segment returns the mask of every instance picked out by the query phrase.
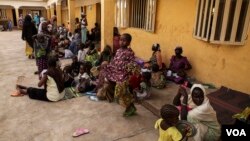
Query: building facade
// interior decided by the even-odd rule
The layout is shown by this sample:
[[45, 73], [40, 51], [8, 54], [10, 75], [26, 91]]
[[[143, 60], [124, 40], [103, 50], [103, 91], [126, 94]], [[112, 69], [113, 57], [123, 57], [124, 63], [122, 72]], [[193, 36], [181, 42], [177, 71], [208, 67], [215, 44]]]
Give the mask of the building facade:
[[121, 33], [130, 33], [133, 38], [131, 47], [135, 52], [138, 57], [148, 60], [152, 54], [151, 47], [155, 42], [160, 44], [164, 63], [165, 62], [168, 66], [170, 58], [174, 53], [175, 46], [182, 46], [184, 51], [183, 55], [187, 56], [193, 67], [189, 72], [189, 75], [205, 83], [212, 83], [219, 87], [224, 86], [250, 94], [250, 83], [248, 80], [250, 77], [250, 57], [247, 56], [250, 51], [250, 42], [248, 36], [250, 33], [249, 27], [250, 13], [250, 4], [249, 0], [160, 0], [37, 0], [36, 2], [29, 0], [21, 2], [23, 5], [16, 6], [17, 0], [11, 4], [10, 0], [0, 0], [0, 7], [7, 7], [7, 17], [13, 19], [11, 12], [15, 11], [17, 16], [22, 9], [23, 14], [28, 13], [35, 7], [34, 12], [38, 8], [43, 8], [41, 14], [49, 19], [56, 14], [58, 24], [70, 25], [72, 32], [74, 29], [75, 18], [80, 18], [80, 13], [83, 12], [87, 14], [88, 24], [88, 29], [92, 29], [97, 21], [101, 26], [101, 48], [108, 44], [112, 46], [113, 42], [113, 27], [117, 26]]

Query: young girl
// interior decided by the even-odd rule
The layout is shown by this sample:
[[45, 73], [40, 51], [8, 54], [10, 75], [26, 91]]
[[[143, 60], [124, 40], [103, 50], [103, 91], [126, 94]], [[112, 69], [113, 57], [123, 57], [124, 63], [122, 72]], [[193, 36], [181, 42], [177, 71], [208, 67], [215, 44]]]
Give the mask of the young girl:
[[90, 70], [92, 66], [90, 66], [92, 65], [88, 62], [85, 63], [80, 65], [79, 76], [78, 74], [77, 81], [77, 91], [81, 92], [85, 92], [92, 91], [95, 87], [92, 83], [90, 76]]
[[74, 81], [74, 76], [73, 78], [71, 66], [65, 66], [63, 70], [64, 76], [64, 84], [65, 88], [70, 87], [71, 87], [72, 82]]
[[136, 108], [134, 104], [134, 98], [132, 93], [128, 91], [129, 72], [127, 70], [127, 65], [134, 62], [135, 58], [133, 50], [130, 47], [130, 45], [132, 38], [131, 34], [125, 33], [121, 36], [120, 41], [120, 49], [117, 50], [116, 54], [112, 60], [110, 62], [105, 69], [105, 76], [108, 81], [114, 82], [116, 83], [115, 90], [115, 96], [114, 96], [117, 102], [126, 108], [126, 109], [123, 115], [126, 116], [132, 116], [136, 112]]
[[157, 120], [155, 124], [155, 129], [158, 129], [159, 131], [159, 137], [158, 141], [180, 141], [182, 139], [182, 135], [175, 126], [179, 120], [178, 118], [179, 114], [179, 113], [178, 109], [174, 106], [169, 104], [163, 105], [160, 111], [161, 115], [162, 118]]
[[63, 74], [61, 70], [57, 67], [57, 61], [58, 59], [54, 57], [52, 57], [48, 59], [48, 68], [47, 73], [46, 71], [38, 84], [39, 87], [45, 86], [44, 87], [43, 89], [31, 88], [30, 86], [29, 88], [22, 86], [17, 86], [18, 92], [19, 90], [20, 95], [24, 95], [28, 94], [31, 99], [35, 99], [39, 100], [56, 102], [57, 101], [61, 100], [64, 96], [65, 95], [64, 90], [64, 85]]
[[143, 100], [141, 99], [148, 98], [150, 96], [151, 92], [150, 93], [151, 88], [149, 87], [151, 87], [151, 83], [150, 81], [151, 77], [151, 73], [147, 72], [146, 72], [142, 73], [142, 75], [141, 81], [143, 81], [140, 83], [140, 87], [139, 88], [134, 90], [136, 97], [138, 100]]
[[34, 38], [35, 39], [34, 42], [34, 47], [35, 51], [34, 52], [36, 60], [36, 62], [38, 67], [38, 71], [39, 75], [44, 69], [47, 69], [47, 62], [49, 50], [50, 41], [49, 39], [50, 37], [42, 33], [35, 35]]
[[159, 66], [157, 64], [153, 64], [152, 67], [152, 76], [151, 81], [152, 87], [154, 87], [160, 89], [165, 88], [166, 84], [166, 81], [164, 76], [162, 72], [162, 71], [159, 70]]
[[77, 57], [79, 62], [84, 62], [86, 56], [87, 50], [85, 50], [86, 45], [85, 47], [85, 45], [81, 43], [79, 47], [79, 49]]
[[72, 59], [71, 70], [72, 68], [72, 73], [74, 77], [78, 75], [79, 73], [81, 63], [78, 61], [77, 56], [74, 56]]

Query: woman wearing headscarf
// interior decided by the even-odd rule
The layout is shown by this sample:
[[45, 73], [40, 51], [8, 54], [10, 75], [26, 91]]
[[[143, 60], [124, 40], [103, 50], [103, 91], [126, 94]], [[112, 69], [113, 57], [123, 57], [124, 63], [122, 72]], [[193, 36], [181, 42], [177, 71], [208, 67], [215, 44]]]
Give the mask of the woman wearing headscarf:
[[50, 23], [52, 26], [52, 34], [57, 34], [57, 19], [56, 15], [53, 15], [51, 19], [50, 18]]
[[153, 44], [152, 47], [152, 51], [153, 51], [152, 55], [150, 59], [150, 61], [146, 62], [145, 65], [146, 68], [150, 68], [155, 64], [157, 64], [158, 65], [160, 70], [162, 70], [164, 66], [163, 61], [162, 63], [162, 58], [161, 53], [160, 46], [157, 42], [157, 44]]
[[46, 31], [45, 28], [43, 27], [47, 26], [46, 20], [44, 17], [41, 17], [40, 19], [40, 23], [38, 29], [38, 33], [42, 33], [47, 34], [44, 32], [47, 31], [47, 27], [46, 27]]
[[22, 32], [22, 39], [26, 41], [26, 47], [25, 52], [27, 57], [28, 56], [30, 58], [32, 58], [33, 48], [33, 42], [32, 35], [33, 37], [36, 33], [37, 35], [37, 30], [34, 23], [32, 22], [32, 18], [28, 15], [26, 15], [24, 20]]
[[81, 13], [81, 19], [82, 17], [81, 22], [81, 40], [84, 45], [87, 39], [87, 28], [88, 24], [87, 20], [86, 15], [85, 13]]
[[49, 45], [50, 47], [50, 37], [48, 35], [41, 33], [34, 36], [34, 52], [35, 56], [38, 69], [38, 73], [40, 74], [44, 69], [47, 69], [48, 65], [47, 67], [48, 54], [50, 50]]
[[220, 129], [220, 125], [217, 120], [216, 113], [210, 103], [207, 97], [206, 96], [206, 92], [204, 87], [200, 84], [194, 84], [191, 88], [191, 94], [188, 95], [185, 88], [181, 86], [177, 94], [174, 99], [173, 104], [177, 106], [178, 106], [181, 111], [181, 119], [187, 119], [187, 121], [191, 123], [196, 127], [197, 131], [196, 135], [193, 137], [195, 141], [217, 141], [219, 138], [221, 133]]
[[187, 58], [188, 57], [182, 56], [183, 51], [182, 47], [179, 46], [175, 48], [175, 55], [172, 56], [170, 60], [169, 70], [167, 72], [167, 79], [179, 84], [184, 82], [186, 77], [186, 71], [191, 69], [192, 67]]

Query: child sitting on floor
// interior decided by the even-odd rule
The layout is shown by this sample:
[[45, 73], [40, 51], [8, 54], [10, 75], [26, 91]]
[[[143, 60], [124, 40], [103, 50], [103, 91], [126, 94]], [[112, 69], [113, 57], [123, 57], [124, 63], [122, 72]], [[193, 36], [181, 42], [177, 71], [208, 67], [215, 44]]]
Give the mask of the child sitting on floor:
[[79, 74], [80, 64], [82, 63], [78, 62], [77, 56], [74, 56], [72, 59], [72, 65], [71, 63], [72, 72], [74, 77], [78, 75]]
[[89, 47], [89, 49], [87, 53], [86, 54], [85, 61], [92, 62], [90, 63], [94, 66], [97, 61], [99, 56], [97, 50], [95, 49], [95, 45], [93, 44], [92, 43]]
[[65, 66], [63, 70], [64, 76], [64, 86], [65, 88], [70, 87], [71, 87], [73, 80], [74, 82], [74, 76], [73, 78], [71, 66]]
[[157, 64], [153, 64], [152, 67], [152, 76], [151, 81], [152, 87], [154, 87], [158, 89], [160, 89], [165, 88], [166, 84], [166, 81], [164, 76], [162, 72], [162, 71], [159, 70], [159, 66]]
[[90, 62], [85, 62], [85, 63], [80, 65], [79, 74], [76, 81], [77, 81], [76, 91], [77, 90], [79, 92], [85, 92], [92, 91], [95, 87], [95, 85], [93, 85], [90, 75], [90, 70], [92, 66], [91, 66]]
[[179, 120], [178, 118], [179, 114], [179, 113], [178, 109], [174, 106], [169, 104], [163, 105], [160, 111], [161, 115], [162, 118], [157, 120], [155, 124], [155, 129], [158, 129], [159, 131], [159, 137], [158, 141], [180, 141], [182, 139], [182, 135], [179, 131], [175, 126]]
[[85, 48], [86, 46], [85, 45], [81, 43], [79, 46], [78, 55], [77, 55], [79, 63], [80, 62], [84, 62], [86, 56], [87, 50]]
[[150, 81], [151, 77], [151, 73], [147, 72], [143, 72], [145, 73], [142, 73], [141, 81], [143, 82], [140, 83], [140, 87], [134, 90], [135, 95], [138, 100], [143, 100], [141, 99], [148, 98], [150, 96], [151, 92], [151, 83]]

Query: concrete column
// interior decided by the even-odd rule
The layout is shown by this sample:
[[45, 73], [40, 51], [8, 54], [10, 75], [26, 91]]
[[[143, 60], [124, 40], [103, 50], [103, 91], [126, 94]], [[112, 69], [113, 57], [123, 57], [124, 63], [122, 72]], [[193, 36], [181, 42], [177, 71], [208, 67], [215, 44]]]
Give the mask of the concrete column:
[[19, 17], [19, 8], [15, 8], [16, 19], [17, 23], [17, 28], [19, 29], [20, 28], [18, 23]]
[[101, 49], [102, 51], [106, 44], [113, 46], [113, 28], [115, 25], [115, 15], [114, 17], [115, 13], [114, 7], [115, 9], [115, 4], [116, 0], [101, 0]]
[[68, 0], [68, 15], [69, 13], [68, 17], [69, 17], [68, 21], [69, 21], [70, 30], [72, 33], [75, 29], [75, 0]]
[[51, 18], [51, 11], [49, 7], [47, 9], [46, 7], [47, 14], [47, 18], [45, 19], [50, 20]]
[[51, 5], [50, 8], [50, 12], [51, 16], [49, 17], [53, 17], [55, 14], [54, 13], [54, 9], [55, 11], [54, 5]]
[[56, 5], [56, 12], [57, 20], [57, 24], [59, 27], [62, 23], [62, 17], [61, 13], [62, 13], [61, 7], [61, 3], [58, 2]]

